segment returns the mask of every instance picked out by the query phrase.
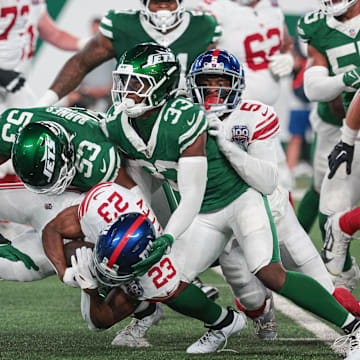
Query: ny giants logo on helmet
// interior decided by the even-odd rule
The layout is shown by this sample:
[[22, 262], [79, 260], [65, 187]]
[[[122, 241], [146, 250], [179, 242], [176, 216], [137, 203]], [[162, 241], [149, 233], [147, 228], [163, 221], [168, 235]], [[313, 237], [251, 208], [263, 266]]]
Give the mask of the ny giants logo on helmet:
[[241, 125], [237, 125], [233, 127], [232, 128], [232, 141], [238, 143], [245, 143], [249, 141], [249, 131], [247, 127], [248, 126]]
[[45, 136], [45, 145], [44, 143], [45, 149], [44, 154], [40, 162], [44, 161], [45, 163], [43, 171], [43, 174], [47, 177], [47, 181], [50, 182], [53, 176], [54, 171], [55, 167], [55, 143], [51, 138], [46, 135]]
[[157, 53], [156, 54], [152, 54], [148, 56], [147, 63], [141, 67], [145, 68], [158, 64], [166, 62], [176, 62], [176, 58], [174, 54], [171, 52], [161, 51], [157, 51]]

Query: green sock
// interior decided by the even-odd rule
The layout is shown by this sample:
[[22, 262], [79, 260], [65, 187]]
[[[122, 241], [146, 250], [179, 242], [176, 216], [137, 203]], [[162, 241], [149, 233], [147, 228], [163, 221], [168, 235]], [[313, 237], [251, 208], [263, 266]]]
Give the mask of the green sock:
[[191, 284], [176, 298], [163, 302], [172, 309], [180, 313], [197, 319], [202, 321], [207, 324], [212, 324], [216, 322], [219, 318], [222, 312], [222, 308], [217, 304], [211, 300], [196, 286]]
[[[328, 216], [320, 212], [319, 213], [319, 224], [323, 242], [325, 241], [325, 224], [328, 218]], [[343, 271], [349, 271], [352, 266], [352, 261], [350, 251], [350, 246], [347, 251], [346, 257], [343, 269]]]
[[343, 325], [349, 313], [338, 303], [334, 297], [315, 280], [303, 274], [291, 271], [287, 271], [284, 287], [278, 292], [302, 308], [309, 311], [322, 318], [340, 327]]
[[306, 232], [309, 233], [316, 219], [318, 213], [319, 201], [319, 194], [315, 191], [313, 187], [310, 187], [302, 199], [299, 205], [297, 212], [297, 216], [300, 223]]

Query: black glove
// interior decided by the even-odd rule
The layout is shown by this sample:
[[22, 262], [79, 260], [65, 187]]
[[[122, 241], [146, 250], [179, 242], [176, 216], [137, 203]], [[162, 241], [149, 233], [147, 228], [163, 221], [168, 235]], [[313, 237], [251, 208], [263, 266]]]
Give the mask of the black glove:
[[328, 164], [330, 171], [328, 178], [331, 179], [335, 174], [339, 166], [344, 162], [346, 162], [346, 173], [349, 175], [351, 172], [351, 168], [353, 157], [354, 150], [354, 146], [349, 145], [340, 141], [334, 148], [328, 157]]
[[22, 73], [10, 70], [8, 70], [0, 69], [0, 86], [6, 89], [7, 92], [14, 93], [23, 87], [25, 83], [25, 78], [24, 78]]

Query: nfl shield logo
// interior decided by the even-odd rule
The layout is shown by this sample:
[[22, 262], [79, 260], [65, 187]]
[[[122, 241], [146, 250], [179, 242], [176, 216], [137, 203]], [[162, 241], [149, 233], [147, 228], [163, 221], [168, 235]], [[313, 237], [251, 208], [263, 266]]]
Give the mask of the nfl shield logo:
[[354, 28], [352, 28], [349, 30], [349, 34], [351, 37], [355, 37], [356, 33]]
[[53, 206], [52, 205], [51, 203], [46, 203], [44, 207], [45, 207], [46, 210], [51, 210]]

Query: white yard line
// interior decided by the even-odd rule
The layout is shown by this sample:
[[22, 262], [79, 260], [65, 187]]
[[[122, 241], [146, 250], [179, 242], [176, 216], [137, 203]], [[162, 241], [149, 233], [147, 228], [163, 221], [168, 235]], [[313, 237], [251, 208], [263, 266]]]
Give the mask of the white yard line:
[[[310, 315], [310, 314], [280, 295], [273, 293], [275, 305], [276, 310], [280, 311], [302, 327], [313, 333], [317, 339], [329, 343], [331, 343], [337, 338], [341, 335], [330, 327], [316, 318]], [[221, 267], [211, 268], [218, 274], [222, 275]], [[303, 341], [310, 341], [315, 339], [307, 338], [305, 339], [296, 339], [296, 341], [302, 340]], [[285, 340], [289, 341], [291, 339], [285, 338], [279, 338], [279, 340]]]

